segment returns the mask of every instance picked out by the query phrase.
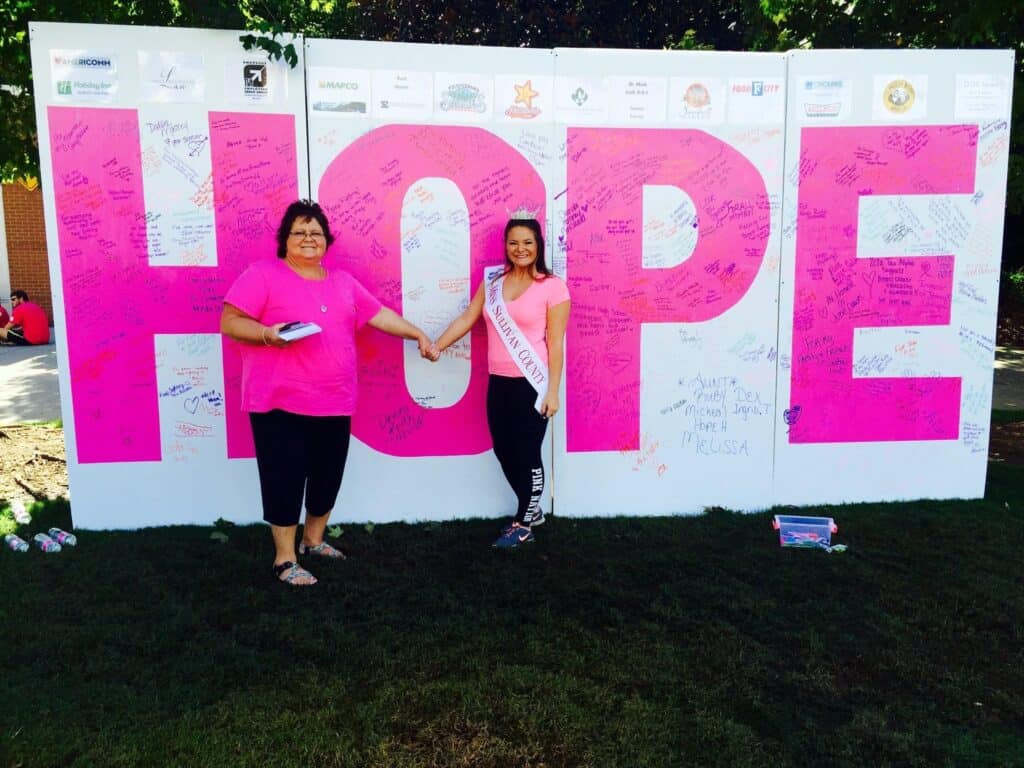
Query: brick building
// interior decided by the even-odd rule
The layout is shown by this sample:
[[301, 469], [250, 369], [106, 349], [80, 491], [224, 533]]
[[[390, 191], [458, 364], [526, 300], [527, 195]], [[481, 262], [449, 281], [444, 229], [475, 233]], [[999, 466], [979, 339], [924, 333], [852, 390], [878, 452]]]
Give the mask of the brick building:
[[2, 185], [3, 221], [0, 225], [0, 236], [4, 236], [0, 246], [0, 297], [7, 309], [11, 309], [8, 299], [11, 290], [20, 289], [29, 293], [30, 300], [40, 305], [53, 323], [53, 313], [42, 196], [39, 186], [20, 182]]

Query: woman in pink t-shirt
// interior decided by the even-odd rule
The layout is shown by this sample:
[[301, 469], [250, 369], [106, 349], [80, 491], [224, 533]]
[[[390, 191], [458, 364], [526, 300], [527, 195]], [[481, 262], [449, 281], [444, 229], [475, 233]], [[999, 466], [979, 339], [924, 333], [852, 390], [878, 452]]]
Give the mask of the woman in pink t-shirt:
[[[264, 519], [270, 524], [275, 547], [274, 573], [281, 581], [297, 586], [317, 583], [310, 572], [296, 564], [296, 533], [304, 495], [306, 503], [306, 520], [298, 553], [340, 559], [345, 555], [324, 540], [324, 533], [342, 481], [357, 390], [356, 330], [366, 324], [392, 335], [417, 340], [422, 354], [429, 357], [430, 341], [423, 331], [383, 305], [349, 274], [339, 269], [328, 270], [320, 264], [327, 249], [334, 241], [326, 216], [318, 204], [300, 200], [288, 206], [277, 233], [278, 258], [255, 261], [240, 275], [228, 291], [221, 319], [221, 332], [238, 342], [242, 360], [241, 406], [250, 415], [261, 488]], [[298, 321], [317, 324], [321, 331], [289, 342], [281, 336], [283, 326]]]
[[534, 540], [532, 528], [545, 520], [539, 505], [544, 486], [544, 470], [540, 451], [548, 421], [559, 409], [558, 391], [564, 363], [564, 338], [570, 311], [569, 293], [564, 281], [552, 274], [544, 259], [544, 242], [540, 222], [531, 218], [513, 218], [507, 223], [504, 234], [505, 266], [489, 269], [466, 311], [453, 321], [429, 352], [432, 359], [438, 359], [441, 352], [469, 332], [481, 315], [485, 316], [488, 338], [488, 369], [487, 416], [494, 452], [517, 498], [517, 509], [512, 521], [493, 544], [497, 548], [514, 548]]

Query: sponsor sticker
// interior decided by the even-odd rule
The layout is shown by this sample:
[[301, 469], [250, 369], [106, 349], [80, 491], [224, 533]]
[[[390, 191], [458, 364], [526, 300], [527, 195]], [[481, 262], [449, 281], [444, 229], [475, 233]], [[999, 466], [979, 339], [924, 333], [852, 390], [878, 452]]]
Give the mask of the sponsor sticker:
[[164, 52], [140, 51], [138, 55], [140, 75], [140, 87], [142, 101], [150, 103], [195, 103], [204, 101], [205, 87], [204, 59], [202, 55], [182, 52]]
[[231, 100], [238, 103], [257, 104], [283, 103], [287, 98], [287, 86], [288, 78], [286, 66], [281, 62], [270, 62], [266, 58], [254, 55], [227, 58], [225, 72], [227, 85], [226, 93]]
[[796, 103], [796, 116], [799, 122], [806, 124], [826, 122], [838, 122], [847, 118], [850, 113], [852, 98], [851, 80], [837, 75], [824, 75], [800, 77], [795, 94], [790, 94]]
[[416, 120], [429, 119], [433, 112], [433, 79], [430, 73], [422, 72], [391, 70], [375, 70], [372, 74], [372, 94], [371, 113], [375, 118], [385, 120]]
[[608, 110], [607, 105], [609, 98], [609, 83], [581, 77], [563, 76], [555, 79], [555, 116], [558, 121], [580, 124], [600, 124], [605, 122]]
[[872, 106], [872, 117], [877, 120], [912, 120], [924, 118], [927, 112], [926, 106], [927, 92], [927, 75], [877, 75], [874, 79]]
[[492, 77], [473, 73], [465, 73], [439, 72], [434, 75], [434, 117], [444, 123], [480, 123], [489, 122], [493, 116], [494, 84]]
[[50, 51], [51, 78], [54, 99], [61, 102], [110, 103], [116, 98], [119, 84], [116, 58], [113, 54], [95, 51], [58, 49]]
[[767, 124], [782, 123], [784, 119], [785, 103], [785, 93], [783, 78], [730, 79], [728, 91], [728, 110], [730, 123]]
[[528, 79], [522, 84], [514, 84], [515, 96], [513, 104], [506, 109], [505, 116], [515, 119], [534, 119], [541, 114], [541, 110], [534, 105], [534, 100], [541, 94], [533, 88], [532, 80]]
[[666, 119], [666, 110], [668, 83], [667, 78], [642, 76], [620, 77], [607, 78], [608, 91], [610, 95], [609, 108], [609, 116], [612, 121], [623, 123], [663, 123]]
[[670, 122], [677, 123], [719, 124], [725, 119], [726, 89], [722, 80], [715, 78], [675, 77], [670, 79], [668, 118]]
[[494, 75], [494, 116], [497, 121], [522, 123], [526, 122], [545, 123], [552, 121], [551, 105], [553, 101], [554, 80], [551, 76], [531, 74], [519, 75]]
[[992, 74], [956, 74], [955, 118], [959, 120], [986, 120], [1007, 118], [1009, 113], [1009, 101], [1010, 87], [1006, 77]]
[[310, 67], [308, 83], [310, 111], [319, 115], [346, 118], [356, 118], [369, 116], [371, 101], [371, 72], [364, 70], [346, 69], [327, 67]]

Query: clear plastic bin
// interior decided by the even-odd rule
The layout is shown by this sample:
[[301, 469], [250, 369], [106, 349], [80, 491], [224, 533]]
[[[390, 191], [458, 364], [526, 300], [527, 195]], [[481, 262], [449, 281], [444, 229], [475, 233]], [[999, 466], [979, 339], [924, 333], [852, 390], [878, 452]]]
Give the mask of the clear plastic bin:
[[772, 527], [779, 532], [779, 542], [782, 547], [810, 547], [817, 548], [831, 546], [831, 535], [837, 532], [837, 526], [832, 518], [789, 515], [775, 515]]

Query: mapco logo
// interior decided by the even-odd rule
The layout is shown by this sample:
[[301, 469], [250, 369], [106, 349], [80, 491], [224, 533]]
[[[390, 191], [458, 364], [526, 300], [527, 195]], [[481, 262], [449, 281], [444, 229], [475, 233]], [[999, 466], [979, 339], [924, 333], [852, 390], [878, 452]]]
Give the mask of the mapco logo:
[[248, 61], [243, 63], [243, 76], [244, 90], [247, 95], [257, 95], [261, 96], [266, 94], [268, 86], [268, 68], [266, 62]]
[[319, 80], [317, 84], [320, 89], [325, 90], [348, 90], [355, 91], [359, 90], [359, 83], [350, 81]]
[[514, 103], [505, 112], [506, 116], [511, 118], [526, 119], [532, 119], [541, 114], [541, 110], [533, 105], [533, 100], [541, 94], [532, 88], [532, 80], [527, 80], [523, 85], [513, 83], [515, 94]]

